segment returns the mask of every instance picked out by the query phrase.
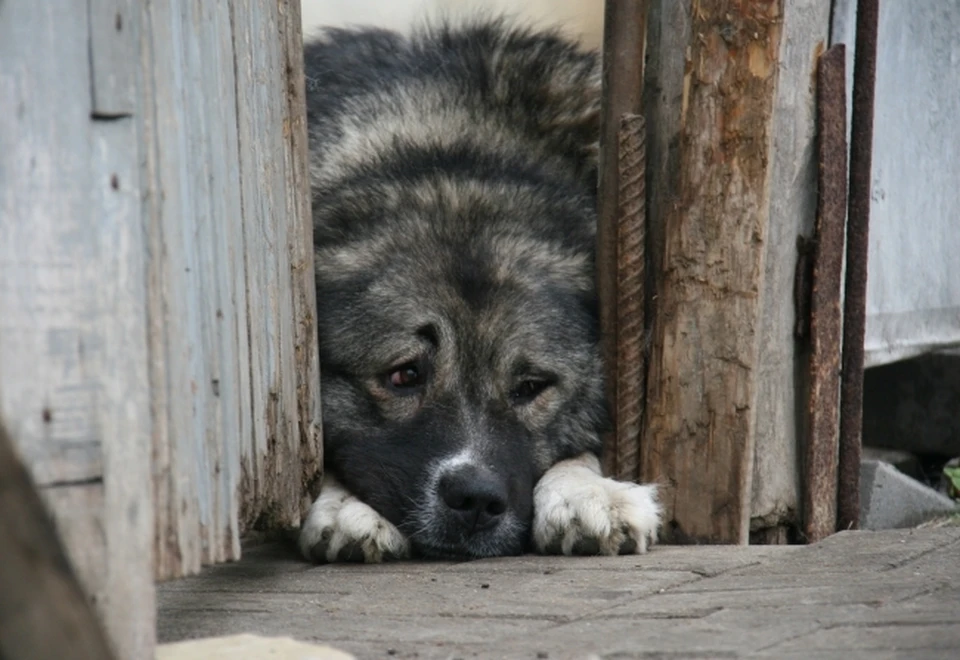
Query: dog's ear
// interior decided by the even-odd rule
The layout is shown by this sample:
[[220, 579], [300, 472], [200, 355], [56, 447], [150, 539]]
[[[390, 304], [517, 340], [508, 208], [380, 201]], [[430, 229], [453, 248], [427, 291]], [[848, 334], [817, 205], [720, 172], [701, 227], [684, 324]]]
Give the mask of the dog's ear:
[[498, 41], [488, 62], [491, 88], [496, 103], [510, 115], [510, 120], [526, 126], [555, 153], [562, 156], [575, 158], [584, 174], [595, 174], [599, 149], [602, 74], [600, 53], [582, 49], [574, 42], [557, 33], [509, 28], [502, 24], [481, 37]]

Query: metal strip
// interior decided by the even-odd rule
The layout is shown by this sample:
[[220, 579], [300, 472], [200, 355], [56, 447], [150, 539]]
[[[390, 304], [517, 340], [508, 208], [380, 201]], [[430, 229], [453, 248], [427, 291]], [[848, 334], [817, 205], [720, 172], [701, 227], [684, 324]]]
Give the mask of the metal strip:
[[639, 447], [645, 401], [645, 358], [644, 354], [645, 316], [645, 193], [645, 123], [642, 115], [626, 114], [621, 117], [618, 146], [618, 172], [619, 176], [617, 242], [617, 309], [616, 397], [615, 402], [616, 427], [613, 476], [621, 480], [636, 481], [639, 477]]
[[846, 191], [846, 118], [845, 45], [839, 44], [829, 49], [819, 60], [817, 77], [818, 185], [819, 194], [813, 257], [812, 289], [810, 293], [808, 422], [805, 452], [804, 533], [808, 541], [815, 542], [833, 533], [836, 528], [838, 473], [840, 369], [842, 331], [841, 306], [841, 288], [843, 272], [845, 218], [847, 204]]
[[859, 481], [862, 434], [863, 372], [869, 223], [875, 85], [879, 0], [860, 0], [858, 4], [853, 88], [847, 232], [846, 269], [844, 293], [843, 342], [840, 419], [839, 478], [837, 529], [856, 529], [859, 521]]

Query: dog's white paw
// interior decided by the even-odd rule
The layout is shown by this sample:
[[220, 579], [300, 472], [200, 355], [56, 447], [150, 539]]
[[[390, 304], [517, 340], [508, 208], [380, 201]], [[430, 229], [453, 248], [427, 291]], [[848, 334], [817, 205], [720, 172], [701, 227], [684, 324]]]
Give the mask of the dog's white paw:
[[357, 561], [376, 563], [390, 559], [406, 558], [409, 554], [409, 543], [396, 527], [372, 508], [355, 497], [330, 475], [325, 475], [320, 495], [312, 506], [307, 517], [302, 523], [299, 538], [299, 544], [302, 554], [308, 559], [316, 562]]
[[648, 545], [656, 542], [661, 513], [655, 486], [621, 482], [602, 476], [599, 461], [593, 454], [584, 454], [576, 458], [560, 462], [548, 470], [535, 487], [533, 537], [537, 551], [545, 554], [586, 555], [593, 554], [614, 555], [646, 552]]

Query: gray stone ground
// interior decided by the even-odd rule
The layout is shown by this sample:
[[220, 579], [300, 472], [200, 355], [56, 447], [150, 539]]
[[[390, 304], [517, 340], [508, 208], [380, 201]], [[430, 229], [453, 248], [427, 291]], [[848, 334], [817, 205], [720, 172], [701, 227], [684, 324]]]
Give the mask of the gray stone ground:
[[461, 563], [395, 563], [378, 566], [349, 565], [309, 566], [277, 544], [248, 549], [241, 562], [206, 570], [202, 575], [160, 586], [159, 634], [161, 642], [242, 633], [290, 636], [303, 641], [322, 642], [365, 658], [739, 658], [960, 658], [960, 526], [940, 528], [870, 532], [842, 532], [814, 546], [690, 547], [659, 546], [647, 555], [610, 558], [519, 557]]

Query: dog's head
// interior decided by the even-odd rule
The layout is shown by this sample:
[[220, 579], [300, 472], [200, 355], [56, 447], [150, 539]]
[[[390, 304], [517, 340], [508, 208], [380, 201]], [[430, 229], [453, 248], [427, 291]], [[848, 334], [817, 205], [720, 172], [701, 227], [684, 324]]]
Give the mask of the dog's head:
[[593, 201], [550, 188], [432, 178], [403, 185], [365, 186], [363, 195], [347, 191], [327, 196], [323, 204], [338, 206], [340, 217], [351, 217], [350, 241], [336, 227], [319, 228], [317, 260], [324, 428], [327, 464], [349, 488], [402, 530], [422, 554], [430, 556], [487, 556], [522, 552], [532, 510], [532, 488], [539, 476], [557, 460], [598, 448], [600, 430], [606, 421], [593, 278]]

